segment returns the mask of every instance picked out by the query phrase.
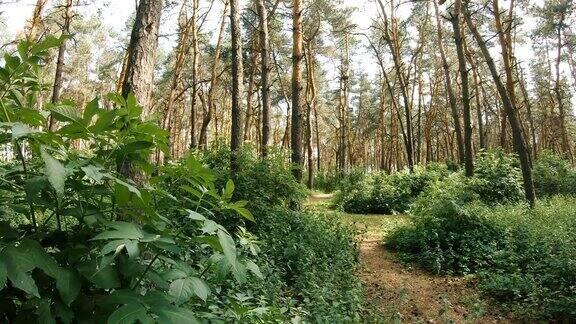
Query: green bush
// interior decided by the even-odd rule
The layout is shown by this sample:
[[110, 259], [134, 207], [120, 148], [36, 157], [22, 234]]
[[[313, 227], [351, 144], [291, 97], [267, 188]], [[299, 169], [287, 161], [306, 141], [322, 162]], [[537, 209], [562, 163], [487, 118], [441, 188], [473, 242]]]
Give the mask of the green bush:
[[482, 152], [475, 161], [474, 180], [470, 185], [470, 189], [477, 193], [483, 202], [494, 205], [501, 203], [512, 202], [521, 200], [523, 196], [522, 177], [517, 158], [513, 155], [507, 155], [501, 149], [493, 152]]
[[572, 167], [568, 161], [550, 151], [545, 151], [540, 153], [533, 166], [533, 176], [534, 184], [537, 196], [549, 196], [561, 194], [566, 195], [576, 195], [576, 170]]
[[402, 258], [411, 261], [416, 261], [425, 268], [435, 273], [448, 273], [461, 274], [472, 273], [487, 266], [490, 262], [491, 255], [490, 251], [500, 249], [502, 245], [500, 232], [482, 217], [476, 214], [470, 204], [478, 200], [479, 195], [469, 189], [470, 181], [458, 174], [454, 174], [443, 181], [432, 184], [430, 188], [414, 202], [410, 211], [413, 217], [413, 226], [401, 228], [388, 237], [387, 244], [390, 248], [399, 251]]
[[467, 185], [455, 178], [434, 186], [412, 206], [413, 224], [397, 230], [388, 237], [386, 244], [397, 251], [402, 259], [418, 263], [423, 267], [436, 273], [461, 274], [478, 273], [480, 289], [508, 306], [524, 317], [531, 319], [560, 320], [573, 320], [576, 315], [576, 261], [576, 199], [559, 197], [546, 201], [538, 201], [537, 207], [531, 211], [525, 203], [489, 206], [483, 204], [478, 200], [479, 195], [466, 190]]
[[284, 293], [294, 301], [296, 306], [302, 309], [308, 321], [319, 323], [333, 323], [358, 322], [362, 305], [361, 294], [361, 284], [355, 273], [358, 265], [358, 251], [354, 241], [354, 233], [334, 216], [319, 214], [309, 214], [291, 211], [281, 208], [255, 210], [258, 219], [254, 229], [263, 242], [261, 255], [266, 257], [279, 282], [270, 285], [284, 287]]
[[342, 173], [335, 171], [321, 171], [316, 173], [314, 179], [314, 189], [319, 190], [326, 193], [330, 193], [336, 191], [340, 186], [340, 182], [343, 177]]
[[390, 174], [382, 172], [374, 172], [360, 176], [356, 175], [347, 179], [341, 187], [335, 200], [337, 205], [345, 212], [363, 214], [381, 214], [402, 213], [407, 211], [413, 200], [417, 197], [432, 183], [447, 176], [449, 172], [446, 168], [439, 165], [432, 165], [429, 167], [416, 167], [414, 172], [410, 173], [406, 171]]
[[216, 183], [221, 185], [228, 179], [234, 179], [236, 184], [235, 198], [248, 201], [248, 208], [263, 206], [271, 207], [276, 206], [300, 206], [308, 194], [306, 187], [294, 180], [291, 166], [285, 162], [285, 153], [281, 151], [271, 151], [265, 160], [260, 159], [257, 152], [253, 147], [246, 145], [238, 152], [238, 159], [239, 171], [234, 174], [230, 173], [230, 150], [226, 145], [221, 145], [212, 150], [199, 153], [199, 159], [218, 174]]
[[[152, 121], [140, 120], [141, 110], [133, 95], [109, 94], [107, 99], [112, 108], [102, 109], [98, 97], [81, 109], [71, 102], [47, 107], [51, 116], [59, 125], [58, 131], [42, 130], [47, 121], [46, 115], [34, 109], [39, 88], [38, 71], [49, 49], [57, 46], [62, 41], [48, 36], [43, 42], [36, 44], [24, 42], [19, 45], [17, 54], [5, 56], [1, 76], [4, 88], [0, 97], [0, 146], [9, 145], [17, 152], [19, 164], [0, 164], [0, 322], [14, 323], [29, 322], [155, 322], [171, 323], [185, 321], [195, 323], [202, 318], [225, 321], [255, 318], [271, 319], [280, 313], [254, 311], [266, 303], [246, 303], [234, 299], [234, 293], [246, 291], [249, 279], [263, 276], [256, 264], [248, 233], [225, 228], [212, 220], [211, 215], [229, 210], [251, 220], [251, 214], [241, 209], [245, 203], [233, 200], [234, 185], [228, 181], [222, 190], [213, 183], [214, 176], [201, 166], [182, 174], [189, 190], [178, 199], [159, 184], [147, 157], [157, 149], [167, 152], [167, 134]], [[87, 147], [81, 151], [74, 150], [74, 144], [82, 139]], [[247, 313], [260, 315], [238, 315], [238, 308], [245, 308]], [[200, 199], [192, 192], [202, 192]]]

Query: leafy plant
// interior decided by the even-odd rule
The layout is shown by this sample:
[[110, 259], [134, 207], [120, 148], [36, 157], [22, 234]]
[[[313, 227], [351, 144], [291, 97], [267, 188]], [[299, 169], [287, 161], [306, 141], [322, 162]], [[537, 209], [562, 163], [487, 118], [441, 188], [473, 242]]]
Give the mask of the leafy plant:
[[[148, 158], [155, 149], [166, 150], [166, 133], [153, 122], [140, 120], [141, 110], [132, 94], [125, 98], [115, 94], [107, 95], [114, 108], [108, 110], [100, 108], [101, 99], [94, 99], [81, 111], [72, 103], [49, 106], [49, 114], [33, 109], [39, 88], [38, 73], [47, 50], [58, 45], [61, 40], [49, 37], [39, 44], [21, 43], [16, 54], [5, 56], [5, 65], [0, 70], [2, 86], [0, 94], [0, 145], [10, 145], [15, 149], [19, 163], [0, 164], [0, 301], [0, 320], [8, 322], [39, 321], [81, 322], [85, 320], [114, 323], [150, 322], [155, 321], [166, 323], [196, 322], [215, 306], [225, 306], [226, 292], [223, 287], [246, 284], [249, 274], [262, 278], [261, 272], [248, 253], [240, 248], [228, 230], [209, 218], [223, 210], [232, 210], [252, 221], [252, 216], [244, 207], [246, 202], [233, 202], [234, 184], [229, 181], [220, 194], [214, 183], [215, 176], [192, 160], [186, 162], [191, 165], [182, 190], [190, 195], [185, 199], [179, 200], [159, 186]], [[120, 175], [120, 171], [128, 162], [150, 181], [137, 183]], [[48, 115], [61, 124], [56, 132], [42, 130], [41, 126], [46, 124]], [[83, 150], [73, 148], [82, 143]]]

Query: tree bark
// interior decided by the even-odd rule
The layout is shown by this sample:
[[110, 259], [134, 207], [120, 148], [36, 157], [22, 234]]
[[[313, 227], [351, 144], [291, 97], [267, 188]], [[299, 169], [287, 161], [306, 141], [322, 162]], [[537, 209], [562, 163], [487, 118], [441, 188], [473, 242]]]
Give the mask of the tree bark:
[[[51, 103], [54, 104], [58, 103], [60, 100], [60, 96], [63, 84], [64, 61], [67, 43], [67, 40], [63, 40], [58, 49], [58, 53], [53, 88], [52, 90]], [[64, 11], [64, 19], [62, 27], [62, 34], [70, 34], [70, 25], [72, 18], [72, 12], [73, 0], [67, 0]], [[49, 130], [54, 131], [56, 127], [56, 122], [51, 115], [49, 121]]]
[[461, 82], [462, 101], [463, 107], [464, 133], [464, 149], [465, 175], [468, 177], [472, 177], [474, 173], [472, 142], [472, 128], [471, 121], [470, 102], [468, 72], [466, 62], [466, 58], [464, 53], [463, 34], [460, 27], [461, 26], [460, 17], [462, 4], [460, 0], [456, 0], [454, 4], [454, 10], [451, 16], [451, 21], [453, 29], [459, 67]]
[[238, 9], [238, 0], [230, 0], [232, 48], [232, 98], [231, 121], [231, 169], [233, 173], [237, 172], [239, 169], [237, 158], [237, 154], [242, 142], [242, 106], [243, 84], [242, 42], [240, 20]]
[[514, 147], [519, 158], [523, 176], [523, 181], [525, 196], [531, 207], [535, 205], [535, 195], [532, 177], [529, 153], [523, 136], [521, 127], [514, 104], [511, 100], [507, 91], [499, 75], [495, 64], [487, 47], [486, 42], [481, 36], [473, 22], [468, 8], [465, 5], [464, 12], [464, 16], [468, 27], [472, 33], [477, 43], [480, 48], [488, 66], [501, 99], [505, 111], [511, 126], [513, 138]]
[[434, 0], [434, 4], [437, 27], [438, 41], [438, 49], [441, 57], [445, 83], [454, 124], [458, 153], [460, 163], [464, 163], [464, 143], [462, 135], [462, 130], [455, 97], [449, 67], [444, 48], [442, 26], [440, 16], [438, 9], [437, 1]]
[[268, 15], [264, 0], [257, 0], [257, 9], [259, 17], [260, 57], [261, 55], [261, 90], [262, 112], [262, 126], [261, 153], [262, 157], [266, 157], [268, 153], [268, 148], [270, 139], [271, 125], [270, 98], [269, 94], [270, 90], [269, 80], [270, 68], [270, 54], [268, 24]]
[[[128, 50], [128, 59], [125, 77], [122, 86], [122, 96], [126, 98], [132, 92], [135, 96], [137, 101], [144, 111], [149, 113], [151, 109], [151, 100], [153, 88], [154, 72], [156, 60], [156, 53], [158, 45], [158, 34], [162, 9], [162, 0], [140, 0], [137, 10], [135, 20], [131, 34], [130, 42]], [[123, 175], [136, 181], [140, 181], [138, 172], [133, 169], [131, 161], [127, 159], [122, 162], [119, 170]]]
[[35, 42], [37, 39], [37, 35], [41, 25], [42, 25], [42, 13], [48, 1], [49, 0], [37, 0], [36, 3], [33, 14], [28, 31], [26, 35], [26, 39], [30, 42]]
[[302, 124], [301, 95], [302, 85], [301, 81], [302, 75], [301, 67], [302, 57], [302, 45], [303, 41], [302, 34], [302, 17], [301, 0], [293, 0], [292, 5], [293, 40], [292, 59], [293, 66], [292, 75], [292, 115], [291, 138], [291, 157], [292, 163], [296, 165], [293, 171], [293, 175], [299, 183], [302, 179], [302, 169], [303, 165], [302, 152]]
[[228, 1], [224, 1], [224, 8], [221, 21], [215, 52], [211, 67], [211, 75], [207, 102], [204, 108], [202, 121], [199, 138], [199, 146], [204, 149], [207, 149], [208, 145], [208, 138], [207, 134], [209, 125], [212, 119], [215, 103], [214, 96], [217, 84], [218, 83], [217, 68], [220, 61], [220, 56], [226, 23], [226, 14], [228, 7]]

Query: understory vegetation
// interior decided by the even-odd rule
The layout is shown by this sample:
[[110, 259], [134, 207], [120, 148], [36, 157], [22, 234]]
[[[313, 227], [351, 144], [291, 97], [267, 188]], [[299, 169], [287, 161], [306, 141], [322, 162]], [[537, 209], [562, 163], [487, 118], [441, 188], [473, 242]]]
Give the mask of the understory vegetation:
[[554, 320], [570, 320], [576, 316], [576, 275], [576, 236], [574, 230], [576, 223], [576, 198], [571, 196], [573, 178], [569, 177], [574, 171], [565, 161], [551, 154], [544, 154], [534, 163], [536, 188], [544, 196], [552, 196], [538, 201], [535, 208], [531, 209], [525, 202], [520, 202], [521, 188], [517, 167], [513, 158], [498, 154], [479, 157], [475, 176], [469, 179], [455, 173], [430, 185], [411, 205], [409, 212], [413, 221], [410, 225], [400, 228], [387, 236], [386, 245], [397, 252], [401, 260], [418, 263], [427, 270], [439, 274], [463, 275], [475, 273], [478, 277], [480, 290], [504, 305], [522, 318]]
[[[350, 229], [322, 215], [291, 211], [286, 206], [301, 204], [308, 191], [293, 179], [290, 168], [272, 154], [262, 161], [250, 148], [244, 149], [238, 162], [240, 171], [232, 174], [227, 166], [231, 154], [224, 149], [186, 156], [161, 168], [154, 167], [147, 157], [167, 150], [166, 133], [155, 124], [141, 119], [141, 110], [132, 94], [126, 98], [113, 93], [104, 98], [96, 98], [80, 109], [71, 103], [49, 106], [49, 115], [27, 108], [33, 106], [40, 88], [37, 77], [47, 51], [60, 43], [62, 39], [49, 38], [37, 44], [22, 42], [16, 55], [6, 57], [0, 75], [7, 86], [1, 97], [1, 144], [12, 148], [16, 158], [0, 164], [0, 321], [9, 323], [44, 322], [173, 323], [230, 322], [284, 322], [288, 321], [339, 322], [359, 321], [362, 308], [360, 283], [354, 275], [358, 255]], [[52, 118], [62, 126], [56, 131], [37, 129]], [[112, 105], [113, 109], [103, 109], [102, 102]]]
[[335, 180], [333, 186], [338, 189], [333, 204], [345, 212], [361, 214], [409, 213], [412, 222], [385, 235], [385, 246], [397, 252], [400, 259], [406, 262], [417, 263], [425, 269], [436, 274], [459, 275], [477, 275], [479, 289], [522, 318], [552, 320], [570, 320], [576, 317], [576, 231], [576, 200], [574, 196], [576, 185], [576, 170], [569, 162], [546, 150], [534, 161], [533, 172], [535, 188], [541, 198], [532, 210], [522, 198], [522, 179], [518, 161], [514, 156], [498, 151], [481, 153], [476, 159], [474, 177], [465, 177], [462, 171], [451, 171], [444, 165], [431, 165], [393, 174], [355, 170]]

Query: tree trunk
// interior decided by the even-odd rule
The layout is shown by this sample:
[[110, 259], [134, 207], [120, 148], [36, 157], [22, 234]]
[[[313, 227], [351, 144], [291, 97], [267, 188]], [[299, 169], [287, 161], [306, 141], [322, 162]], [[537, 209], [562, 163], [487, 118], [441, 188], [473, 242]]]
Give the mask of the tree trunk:
[[464, 143], [462, 135], [462, 130], [460, 122], [460, 118], [458, 113], [456, 99], [452, 85], [452, 82], [449, 67], [444, 48], [442, 26], [440, 16], [438, 9], [437, 1], [434, 0], [434, 4], [437, 27], [438, 41], [438, 49], [440, 53], [446, 86], [446, 91], [447, 91], [456, 135], [458, 154], [460, 163], [464, 163]]
[[315, 64], [312, 50], [312, 46], [310, 42], [307, 42], [305, 54], [306, 54], [307, 81], [306, 94], [307, 111], [306, 118], [306, 133], [308, 177], [307, 182], [308, 189], [312, 189], [314, 185], [314, 168], [313, 157], [312, 134], [312, 111], [316, 111], [317, 97], [315, 79]]
[[[130, 43], [128, 50], [128, 60], [125, 78], [122, 85], [122, 96], [126, 98], [130, 93], [134, 94], [138, 103], [143, 109], [144, 112], [150, 112], [151, 108], [151, 100], [153, 87], [154, 71], [156, 60], [156, 54], [158, 43], [158, 34], [162, 9], [162, 0], [140, 0], [137, 10], [135, 20], [131, 34]], [[131, 178], [136, 181], [141, 181], [138, 173], [134, 171], [130, 160], [126, 159], [122, 163], [119, 170], [124, 176]]]
[[301, 99], [301, 94], [302, 86], [301, 82], [302, 74], [301, 68], [302, 56], [302, 45], [303, 41], [302, 34], [302, 17], [301, 0], [293, 0], [292, 14], [293, 24], [293, 55], [292, 59], [293, 63], [292, 78], [292, 116], [291, 139], [291, 157], [292, 163], [296, 165], [293, 170], [293, 174], [297, 181], [301, 183], [302, 177], [302, 168], [303, 164], [302, 155], [302, 122]]
[[262, 112], [262, 126], [261, 153], [262, 157], [266, 157], [268, 153], [268, 147], [270, 139], [271, 125], [270, 98], [269, 94], [270, 90], [269, 79], [270, 68], [269, 47], [268, 19], [267, 10], [265, 6], [264, 0], [257, 0], [257, 9], [259, 17], [259, 30], [260, 44], [261, 66], [261, 90]]
[[465, 164], [465, 173], [467, 177], [472, 177], [474, 173], [472, 142], [472, 128], [471, 123], [470, 100], [468, 78], [468, 72], [466, 64], [466, 58], [464, 53], [463, 36], [460, 26], [461, 25], [460, 21], [461, 7], [462, 5], [461, 0], [456, 0], [454, 6], [454, 10], [451, 16], [451, 22], [453, 27], [454, 37], [457, 53], [461, 83], [462, 100], [463, 108], [464, 130], [464, 146], [465, 154], [464, 158]]
[[233, 173], [237, 172], [239, 170], [239, 166], [237, 162], [237, 154], [242, 142], [242, 106], [243, 84], [242, 40], [241, 35], [240, 17], [238, 11], [238, 0], [230, 0], [230, 7], [231, 13], [230, 17], [231, 21], [232, 51], [232, 98], [231, 121], [231, 169]]
[[226, 23], [226, 14], [228, 7], [228, 1], [224, 1], [224, 6], [215, 52], [211, 68], [211, 75], [207, 102], [203, 111], [203, 117], [200, 131], [199, 140], [200, 147], [207, 150], [208, 142], [207, 136], [208, 128], [212, 118], [215, 105], [214, 95], [218, 81], [218, 77], [216, 71], [219, 63], [222, 44]]
[[469, 10], [466, 5], [464, 10], [464, 14], [467, 25], [481, 50], [489, 68], [495, 84], [502, 101], [503, 106], [511, 125], [514, 147], [519, 158], [522, 170], [525, 195], [531, 207], [535, 205], [535, 195], [532, 177], [529, 153], [523, 136], [521, 127], [514, 104], [511, 100], [505, 87], [500, 78], [494, 62], [488, 49], [485, 41], [478, 31], [472, 20]]
[[392, 26], [389, 26], [388, 17], [382, 0], [377, 0], [382, 12], [384, 25], [385, 39], [389, 46], [392, 56], [403, 100], [406, 123], [406, 139], [405, 143], [407, 156], [407, 161], [410, 171], [413, 171], [414, 161], [412, 128], [411, 105], [408, 96], [408, 91], [401, 60], [401, 53], [400, 45], [398, 42], [398, 32], [396, 24], [394, 22], [394, 18], [393, 14], [395, 9], [394, 3], [391, 1], [391, 10]]
[[[53, 104], [57, 104], [60, 100], [60, 96], [63, 83], [63, 79], [64, 59], [67, 44], [67, 40], [63, 40], [58, 49], [58, 53], [53, 87], [52, 91], [51, 102]], [[67, 0], [65, 6], [64, 19], [62, 27], [62, 34], [70, 34], [70, 25], [72, 17], [72, 12], [73, 0]], [[50, 115], [49, 122], [49, 130], [54, 131], [56, 127], [56, 121]]]
[[48, 1], [49, 0], [37, 0], [36, 3], [33, 14], [28, 31], [26, 35], [26, 39], [30, 42], [36, 42], [38, 32], [42, 24], [42, 13]]

